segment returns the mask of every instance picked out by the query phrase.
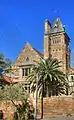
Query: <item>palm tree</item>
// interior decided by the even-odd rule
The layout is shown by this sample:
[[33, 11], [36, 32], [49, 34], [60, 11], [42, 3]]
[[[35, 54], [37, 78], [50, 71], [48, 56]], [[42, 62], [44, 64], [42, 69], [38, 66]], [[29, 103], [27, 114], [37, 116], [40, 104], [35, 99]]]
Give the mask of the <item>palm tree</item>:
[[63, 87], [67, 84], [67, 80], [64, 73], [61, 71], [60, 70], [60, 62], [56, 61], [58, 60], [52, 59], [42, 59], [40, 62], [36, 62], [36, 67], [35, 65], [31, 72], [27, 78], [27, 79], [31, 84], [30, 86], [32, 91], [34, 91], [36, 87], [36, 74], [38, 74], [38, 90], [41, 95], [41, 112], [42, 110], [41, 115], [41, 120], [43, 117], [43, 97], [47, 95], [49, 96], [53, 95], [57, 95], [61, 93], [64, 93], [65, 89], [65, 87]]

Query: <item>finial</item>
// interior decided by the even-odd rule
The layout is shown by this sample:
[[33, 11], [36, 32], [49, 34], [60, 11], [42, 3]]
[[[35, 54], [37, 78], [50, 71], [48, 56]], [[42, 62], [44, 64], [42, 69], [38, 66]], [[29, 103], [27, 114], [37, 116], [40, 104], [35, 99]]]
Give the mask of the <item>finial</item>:
[[47, 19], [45, 19], [45, 22], [49, 22], [49, 20]]

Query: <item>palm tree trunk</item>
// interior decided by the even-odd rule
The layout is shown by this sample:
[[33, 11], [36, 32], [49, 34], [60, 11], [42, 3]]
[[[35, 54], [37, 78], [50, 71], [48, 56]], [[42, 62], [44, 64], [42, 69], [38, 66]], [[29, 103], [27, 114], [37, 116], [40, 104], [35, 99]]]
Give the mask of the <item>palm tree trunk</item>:
[[35, 120], [37, 119], [37, 102], [38, 90], [38, 73], [36, 76], [36, 90], [35, 103]]
[[43, 119], [43, 96], [44, 84], [42, 84], [42, 89], [41, 100], [41, 119]]

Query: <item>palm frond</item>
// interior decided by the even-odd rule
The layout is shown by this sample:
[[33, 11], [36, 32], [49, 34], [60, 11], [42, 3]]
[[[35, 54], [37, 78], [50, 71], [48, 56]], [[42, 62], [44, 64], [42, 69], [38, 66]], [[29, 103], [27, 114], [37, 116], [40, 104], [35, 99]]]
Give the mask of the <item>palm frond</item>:
[[53, 84], [57, 85], [55, 86], [60, 86], [58, 87], [57, 87], [59, 92], [64, 91], [64, 88], [63, 88], [66, 84], [67, 86], [67, 79], [65, 75], [61, 70], [60, 72], [61, 62], [62, 61], [58, 62], [55, 58], [54, 60], [52, 59], [49, 60], [49, 59], [44, 60], [46, 59], [41, 59], [41, 61], [40, 62], [36, 62], [36, 64], [27, 78], [27, 79], [30, 83], [30, 87], [33, 88], [31, 89], [35, 91], [36, 83], [36, 74], [38, 74], [38, 89], [40, 93], [41, 91], [42, 84], [46, 84], [46, 86], [50, 86], [51, 90], [53, 88]]

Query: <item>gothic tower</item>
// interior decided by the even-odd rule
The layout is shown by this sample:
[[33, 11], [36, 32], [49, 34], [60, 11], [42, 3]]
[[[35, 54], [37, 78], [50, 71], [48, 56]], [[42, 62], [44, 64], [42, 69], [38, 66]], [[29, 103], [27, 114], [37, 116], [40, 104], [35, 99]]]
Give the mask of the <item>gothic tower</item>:
[[44, 39], [44, 59], [48, 59], [46, 58], [53, 59], [58, 59], [56, 60], [61, 61], [61, 67], [60, 69], [66, 74], [68, 73], [70, 66], [70, 52], [69, 45], [70, 39], [67, 34], [64, 27], [61, 22], [59, 18], [57, 18], [54, 22], [52, 26], [51, 25], [49, 21], [47, 20], [45, 20], [45, 24]]

